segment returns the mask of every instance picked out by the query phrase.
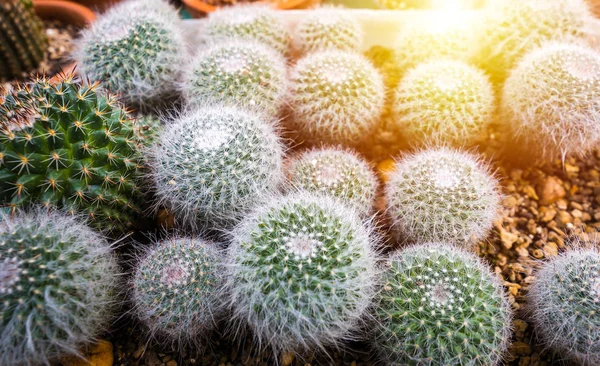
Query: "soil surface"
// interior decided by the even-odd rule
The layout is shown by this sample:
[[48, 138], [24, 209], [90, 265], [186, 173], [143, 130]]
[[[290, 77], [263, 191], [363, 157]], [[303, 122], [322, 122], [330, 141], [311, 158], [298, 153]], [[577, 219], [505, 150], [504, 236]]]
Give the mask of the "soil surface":
[[51, 76], [56, 74], [62, 70], [60, 69], [67, 66], [72, 62], [69, 58], [70, 53], [74, 50], [73, 40], [78, 36], [79, 29], [72, 25], [68, 25], [56, 20], [44, 20], [45, 33], [49, 40], [49, 45], [47, 49], [45, 58], [40, 65], [37, 70], [33, 71], [31, 75], [45, 74]]

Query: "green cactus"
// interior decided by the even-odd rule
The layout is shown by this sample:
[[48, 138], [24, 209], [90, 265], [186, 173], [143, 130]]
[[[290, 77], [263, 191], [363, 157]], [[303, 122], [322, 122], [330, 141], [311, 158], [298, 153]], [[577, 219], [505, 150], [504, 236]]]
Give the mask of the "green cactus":
[[43, 25], [40, 19], [35, 14], [31, 0], [3, 0], [0, 4], [0, 82], [4, 82], [9, 80], [22, 78], [24, 74], [30, 72], [36, 68], [44, 58], [48, 42], [44, 32]]
[[38, 79], [5, 92], [0, 97], [0, 165], [0, 205], [13, 208], [35, 204], [60, 207], [70, 212], [84, 212], [88, 214], [94, 227], [105, 232], [119, 232], [132, 228], [139, 213], [137, 180], [140, 174], [139, 155], [135, 142], [134, 123], [114, 97], [102, 91], [97, 83], [80, 82], [71, 75], [66, 75], [56, 80]]

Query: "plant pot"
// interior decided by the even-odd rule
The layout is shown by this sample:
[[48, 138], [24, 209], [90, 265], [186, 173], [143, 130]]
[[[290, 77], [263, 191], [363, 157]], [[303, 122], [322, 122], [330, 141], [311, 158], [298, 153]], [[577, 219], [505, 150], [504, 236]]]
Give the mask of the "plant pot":
[[101, 13], [103, 12], [114, 5], [122, 1], [123, 0], [76, 0], [74, 1], [85, 6], [94, 11], [94, 12]]
[[[219, 8], [218, 6], [211, 5], [201, 0], [183, 0], [184, 7], [193, 17], [198, 18], [205, 16], [209, 13], [213, 12]], [[278, 1], [274, 4], [273, 1], [260, 1], [260, 3], [268, 4], [270, 3], [274, 5], [280, 10], [297, 9], [305, 9], [318, 4], [321, 3], [321, 0], [284, 0], [282, 1]]]

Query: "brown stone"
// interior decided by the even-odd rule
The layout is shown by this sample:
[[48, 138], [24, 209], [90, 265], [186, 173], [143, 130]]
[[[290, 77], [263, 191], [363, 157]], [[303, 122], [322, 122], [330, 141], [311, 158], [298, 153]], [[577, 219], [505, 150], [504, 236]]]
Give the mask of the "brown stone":
[[566, 196], [566, 191], [561, 180], [553, 176], [549, 176], [542, 181], [538, 187], [538, 190], [540, 199], [540, 203], [546, 205], [551, 204]]

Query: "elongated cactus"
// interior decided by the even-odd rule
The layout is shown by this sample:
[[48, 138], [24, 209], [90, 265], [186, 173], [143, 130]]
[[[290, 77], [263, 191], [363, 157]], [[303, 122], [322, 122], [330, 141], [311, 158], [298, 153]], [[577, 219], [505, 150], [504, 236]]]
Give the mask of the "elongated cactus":
[[20, 214], [0, 220], [0, 311], [0, 365], [34, 365], [55, 363], [58, 357], [77, 353], [78, 349], [87, 345], [105, 332], [112, 322], [117, 301], [119, 269], [106, 240], [73, 217], [61, 213], [38, 210], [27, 214]]
[[373, 296], [376, 263], [369, 228], [364, 226], [356, 212], [333, 198], [302, 193], [284, 197], [276, 197], [247, 216], [233, 232], [233, 241], [229, 251], [229, 279], [230, 302], [233, 307], [234, 324], [250, 326], [258, 344], [271, 348], [275, 353], [293, 351], [308, 352], [339, 344], [345, 339], [352, 338], [352, 330], [357, 327]]
[[48, 42], [44, 32], [41, 20], [35, 14], [31, 0], [6, 0], [0, 3], [0, 82], [4, 82], [9, 80], [22, 78], [24, 74], [34, 70], [44, 58]]
[[499, 364], [509, 343], [511, 332], [511, 310], [501, 282], [494, 273], [473, 254], [446, 243], [430, 243], [407, 248], [392, 256], [388, 262], [388, 267], [383, 275], [382, 288], [378, 294], [376, 315], [379, 323], [374, 332], [373, 346], [389, 365], [429, 365], [433, 366], [466, 365], [495, 366]]
[[140, 195], [137, 185], [141, 170], [133, 122], [114, 96], [107, 93], [96, 83], [79, 82], [70, 74], [51, 81], [41, 78], [0, 94], [0, 205], [14, 209], [32, 204], [61, 207], [70, 212], [83, 212], [88, 214], [94, 227], [105, 232], [120, 232], [133, 228], [140, 212]]

